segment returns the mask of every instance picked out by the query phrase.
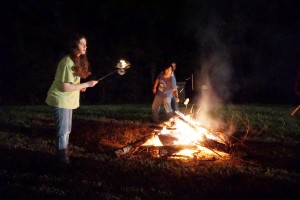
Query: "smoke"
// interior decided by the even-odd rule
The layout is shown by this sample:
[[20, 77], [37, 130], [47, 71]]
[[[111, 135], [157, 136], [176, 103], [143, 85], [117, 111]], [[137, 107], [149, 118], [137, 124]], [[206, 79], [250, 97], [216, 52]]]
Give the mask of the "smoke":
[[220, 128], [225, 126], [224, 120], [220, 119], [220, 115], [216, 114], [218, 109], [222, 108], [223, 104], [230, 101], [232, 95], [231, 92], [231, 87], [232, 67], [230, 63], [230, 55], [229, 51], [224, 42], [221, 41], [221, 36], [217, 34], [221, 31], [217, 29], [215, 24], [213, 24], [206, 29], [202, 30], [201, 35], [201, 61], [200, 63], [201, 69], [198, 76], [199, 83], [197, 87], [199, 94], [199, 98], [198, 102], [200, 109], [197, 118], [203, 125], [219, 129]]

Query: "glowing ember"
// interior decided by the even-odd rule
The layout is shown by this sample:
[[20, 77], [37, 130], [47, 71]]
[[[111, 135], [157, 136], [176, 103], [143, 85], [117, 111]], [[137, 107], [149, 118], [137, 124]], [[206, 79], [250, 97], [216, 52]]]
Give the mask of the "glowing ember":
[[181, 150], [173, 155], [176, 156], [181, 156], [179, 155], [184, 156], [188, 157], [193, 158], [193, 154], [197, 153], [199, 151], [196, 150], [188, 149], [185, 149]]

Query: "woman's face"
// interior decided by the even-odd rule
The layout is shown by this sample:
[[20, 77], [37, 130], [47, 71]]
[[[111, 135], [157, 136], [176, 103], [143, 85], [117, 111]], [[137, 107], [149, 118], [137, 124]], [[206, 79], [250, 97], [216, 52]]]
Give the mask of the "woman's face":
[[85, 38], [83, 38], [79, 40], [78, 47], [78, 55], [77, 53], [78, 56], [86, 54], [87, 47], [87, 43]]

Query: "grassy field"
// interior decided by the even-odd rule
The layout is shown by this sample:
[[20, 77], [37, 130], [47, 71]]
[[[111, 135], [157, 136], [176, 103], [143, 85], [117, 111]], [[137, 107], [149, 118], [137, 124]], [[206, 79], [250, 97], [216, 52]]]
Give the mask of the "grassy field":
[[51, 108], [47, 106], [34, 106], [0, 107], [0, 189], [1, 199], [230, 199], [297, 199], [300, 195], [300, 121], [290, 115], [294, 107], [287, 105], [228, 105], [214, 114], [221, 116], [236, 127], [235, 131], [231, 137], [233, 145], [229, 149], [230, 158], [205, 160], [197, 159], [172, 159], [167, 157], [135, 156], [129, 154], [119, 157], [114, 154], [116, 150], [147, 136], [152, 133], [154, 129], [151, 123], [151, 105], [85, 105], [74, 111], [73, 128], [70, 138], [71, 159], [72, 163], [68, 168], [62, 168], [57, 162], [55, 144], [55, 130]]

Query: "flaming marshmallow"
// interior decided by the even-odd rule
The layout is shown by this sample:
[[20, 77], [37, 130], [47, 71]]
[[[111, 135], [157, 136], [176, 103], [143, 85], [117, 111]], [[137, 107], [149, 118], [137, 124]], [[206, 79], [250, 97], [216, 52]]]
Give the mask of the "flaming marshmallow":
[[187, 106], [189, 102], [189, 98], [188, 98], [184, 101], [184, 105], [186, 105]]

